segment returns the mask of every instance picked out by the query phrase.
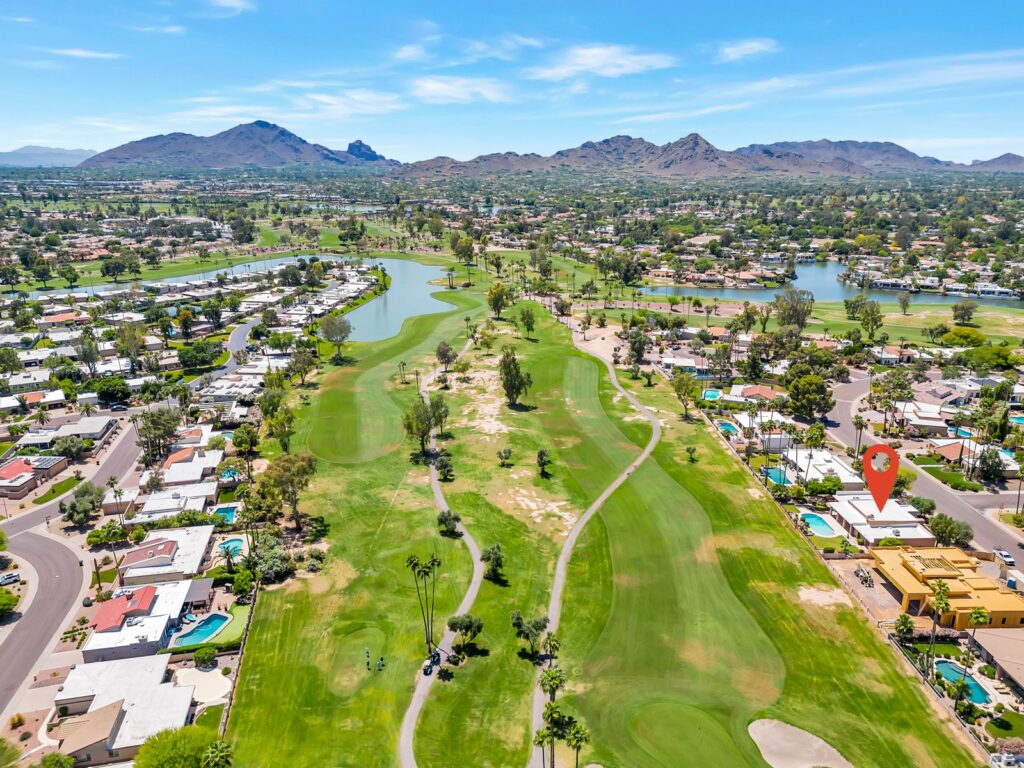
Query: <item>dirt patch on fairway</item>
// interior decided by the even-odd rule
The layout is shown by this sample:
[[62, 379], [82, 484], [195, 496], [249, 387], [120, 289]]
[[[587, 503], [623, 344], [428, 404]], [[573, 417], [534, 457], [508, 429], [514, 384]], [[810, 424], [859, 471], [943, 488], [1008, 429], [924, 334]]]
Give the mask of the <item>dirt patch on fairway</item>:
[[764, 760], [774, 768], [853, 768], [852, 764], [841, 755], [837, 750], [822, 739], [808, 732], [777, 720], [763, 719], [752, 722], [748, 727], [748, 733], [758, 747]]
[[697, 638], [688, 638], [680, 642], [672, 642], [672, 638], [664, 637], [665, 642], [671, 646], [674, 645], [678, 658], [682, 661], [691, 666], [702, 669], [714, 668], [720, 666], [724, 660], [720, 649], [709, 645]]
[[768, 706], [776, 701], [782, 693], [782, 681], [779, 676], [768, 669], [741, 665], [735, 668], [731, 676], [732, 687], [741, 693], [751, 706], [755, 708], [760, 708]]
[[330, 591], [344, 589], [358, 575], [358, 571], [344, 560], [329, 561], [328, 568], [308, 579], [308, 588], [311, 594], [321, 595]]
[[500, 494], [501, 501], [497, 506], [510, 511], [518, 518], [528, 520], [532, 528], [556, 532], [563, 537], [568, 534], [580, 514], [568, 501], [557, 500], [531, 486], [511, 487]]
[[752, 532], [750, 533], [731, 533], [705, 536], [695, 550], [692, 557], [696, 562], [703, 563], [718, 564], [718, 550], [731, 550], [756, 549], [764, 555], [776, 556], [795, 563], [796, 557], [791, 551], [784, 548], [778, 547], [775, 537], [768, 533]]
[[830, 607], [838, 605], [851, 606], [852, 602], [848, 594], [838, 587], [833, 588], [818, 586], [802, 586], [797, 593], [802, 602], [809, 603], [817, 606]]
[[453, 390], [464, 390], [473, 396], [464, 417], [460, 420], [460, 424], [472, 432], [489, 437], [510, 432], [510, 427], [499, 418], [505, 409], [505, 401], [500, 384], [497, 371], [493, 369], [482, 369], [474, 373], [470, 384], [453, 384]]

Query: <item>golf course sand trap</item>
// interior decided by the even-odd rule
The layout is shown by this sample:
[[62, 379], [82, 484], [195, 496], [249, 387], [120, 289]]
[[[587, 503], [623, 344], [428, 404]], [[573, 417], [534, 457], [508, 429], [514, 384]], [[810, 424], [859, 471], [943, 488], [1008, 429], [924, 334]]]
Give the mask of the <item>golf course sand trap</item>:
[[853, 768], [852, 764], [828, 743], [813, 734], [780, 721], [767, 719], [753, 721], [748, 727], [748, 733], [757, 745], [764, 760], [774, 768]]
[[826, 607], [837, 605], [844, 605], [848, 606], [852, 604], [848, 595], [841, 588], [833, 588], [805, 586], [800, 588], [798, 594], [801, 601], [811, 603], [815, 605]]

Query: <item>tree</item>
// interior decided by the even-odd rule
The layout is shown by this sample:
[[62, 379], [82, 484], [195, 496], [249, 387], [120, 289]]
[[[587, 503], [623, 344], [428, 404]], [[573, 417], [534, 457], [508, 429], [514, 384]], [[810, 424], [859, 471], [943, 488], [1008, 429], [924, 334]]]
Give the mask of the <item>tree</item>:
[[217, 656], [217, 650], [212, 646], [208, 645], [198, 648], [193, 655], [193, 659], [197, 667], [210, 667], [215, 663]]
[[854, 457], [859, 457], [862, 439], [862, 434], [868, 423], [860, 414], [854, 416], [852, 422], [856, 432], [856, 441], [854, 453]]
[[181, 367], [185, 369], [196, 369], [210, 367], [222, 353], [222, 348], [220, 344], [203, 340], [195, 341], [192, 345], [183, 347], [177, 350], [178, 358]]
[[1003, 463], [999, 453], [994, 447], [987, 447], [980, 452], [975, 467], [975, 471], [977, 475], [983, 482], [990, 483], [999, 483], [1004, 477]]
[[269, 436], [278, 440], [283, 451], [287, 454], [290, 450], [290, 442], [292, 434], [294, 430], [294, 415], [290, 408], [286, 406], [281, 406], [271, 419], [268, 421], [267, 430]]
[[251, 572], [246, 569], [240, 569], [234, 575], [232, 586], [232, 591], [238, 600], [246, 600], [252, 593], [254, 584]]
[[576, 768], [579, 768], [579, 756], [581, 749], [590, 743], [591, 737], [590, 731], [581, 723], [575, 721], [570, 727], [566, 739], [566, 744], [575, 751], [575, 762]]
[[794, 325], [801, 330], [805, 327], [813, 308], [814, 296], [811, 291], [796, 289], [791, 287], [776, 295], [772, 305], [780, 326]]
[[563, 689], [567, 683], [567, 676], [564, 670], [559, 666], [555, 665], [545, 668], [540, 675], [539, 686], [544, 693], [548, 695], [550, 701], [555, 701], [557, 692]]
[[936, 539], [936, 543], [940, 546], [966, 546], [973, 538], [973, 529], [968, 523], [954, 519], [944, 513], [938, 513], [931, 516], [929, 520], [929, 527]]
[[443, 482], [451, 482], [455, 476], [451, 456], [447, 453], [442, 453], [436, 458], [435, 467], [439, 480]]
[[480, 557], [481, 561], [487, 564], [487, 567], [484, 578], [495, 583], [500, 583], [504, 581], [502, 574], [502, 570], [504, 565], [504, 560], [500, 541], [493, 545], [484, 549]]
[[458, 638], [456, 645], [460, 650], [465, 648], [466, 645], [474, 640], [482, 632], [484, 624], [483, 620], [470, 614], [463, 614], [450, 617], [447, 622], [448, 628], [457, 634]]
[[900, 308], [901, 313], [906, 316], [911, 303], [911, 298], [909, 292], [900, 292], [897, 297], [897, 301]]
[[245, 462], [247, 479], [251, 482], [253, 478], [252, 469], [252, 464], [253, 456], [258, 447], [259, 441], [259, 434], [256, 428], [252, 424], [244, 423], [235, 429], [232, 438], [232, 443], [235, 449]]
[[548, 450], [542, 448], [537, 451], [536, 460], [540, 475], [543, 479], [549, 476], [548, 468], [552, 462]]
[[507, 284], [500, 282], [494, 282], [489, 288], [487, 294], [487, 299], [488, 305], [495, 317], [500, 319], [502, 310], [508, 306], [509, 296], [509, 290]]
[[512, 456], [512, 449], [508, 446], [497, 451], [497, 456], [499, 460], [499, 466], [503, 468], [509, 466], [509, 463]]
[[516, 406], [521, 397], [525, 396], [532, 384], [531, 375], [522, 371], [513, 347], [505, 346], [502, 350], [502, 356], [499, 362], [499, 375], [506, 398], [510, 406]]
[[131, 390], [123, 378], [114, 376], [108, 376], [94, 380], [92, 388], [96, 393], [100, 401], [104, 403], [122, 403], [128, 401], [131, 397]]
[[442, 564], [440, 559], [433, 555], [426, 559], [422, 559], [415, 555], [410, 555], [406, 561], [406, 566], [413, 576], [422, 617], [427, 654], [430, 655], [434, 647], [434, 640], [433, 621], [436, 602], [436, 582], [438, 573]]
[[289, 370], [294, 374], [299, 376], [300, 381], [300, 385], [304, 385], [306, 378], [316, 367], [316, 360], [312, 352], [307, 347], [299, 347], [293, 355], [289, 365]]
[[428, 451], [427, 441], [434, 426], [433, 415], [429, 404], [424, 402], [421, 398], [417, 398], [403, 416], [403, 426], [408, 436], [419, 441], [421, 455], [426, 455]]
[[[32, 768], [74, 768], [75, 760], [73, 757], [56, 752], [52, 752], [44, 756], [39, 762], [34, 764]], [[3, 765], [1, 758], [0, 765]]]
[[894, 623], [894, 632], [901, 641], [906, 642], [910, 639], [913, 634], [915, 625], [912, 618], [907, 613], [901, 613]]
[[862, 327], [867, 334], [869, 339], [873, 341], [877, 332], [883, 326], [884, 317], [882, 313], [880, 304], [876, 301], [866, 301], [859, 315], [859, 320]]
[[688, 418], [688, 409], [693, 402], [697, 394], [698, 382], [696, 376], [691, 373], [675, 373], [672, 379], [672, 388], [684, 411], [684, 418]]
[[449, 367], [457, 358], [457, 354], [451, 346], [447, 342], [442, 340], [438, 345], [436, 349], [436, 356], [438, 361], [442, 366], [444, 371], [447, 372]]
[[202, 768], [202, 761], [207, 749], [217, 740], [215, 731], [189, 726], [161, 731], [146, 739], [134, 759], [136, 768]]
[[271, 461], [263, 476], [275, 489], [290, 508], [296, 529], [301, 529], [302, 521], [298, 508], [300, 494], [308, 486], [316, 471], [316, 460], [311, 454], [284, 454]]
[[20, 599], [17, 594], [5, 587], [0, 587], [0, 618], [4, 617], [13, 612], [18, 604]]
[[193, 331], [194, 317], [192, 312], [188, 308], [179, 310], [177, 317], [177, 322], [183, 338], [187, 341], [191, 339]]
[[931, 604], [932, 612], [932, 624], [928, 652], [926, 659], [927, 668], [930, 668], [931, 661], [934, 657], [934, 644], [938, 623], [942, 616], [949, 612], [950, 608], [949, 596], [950, 590], [948, 583], [942, 579], [938, 579], [931, 584], [932, 590]]
[[959, 302], [952, 305], [952, 313], [955, 324], [963, 326], [970, 324], [978, 307], [976, 302], [968, 300], [968, 301]]
[[524, 619], [520, 611], [514, 610], [511, 614], [511, 622], [516, 638], [526, 641], [529, 646], [529, 657], [536, 658], [536, 645], [549, 623], [548, 616], [541, 616], [528, 620]]
[[536, 320], [534, 310], [530, 307], [523, 307], [520, 313], [520, 321], [525, 331], [526, 337], [529, 339], [535, 327]]
[[457, 526], [461, 520], [460, 516], [449, 509], [444, 509], [438, 514], [437, 519], [438, 526], [441, 528], [441, 535], [451, 538], [456, 538], [460, 536]]
[[352, 326], [348, 319], [341, 315], [332, 313], [324, 317], [320, 322], [320, 333], [323, 338], [334, 345], [336, 350], [335, 356], [335, 360], [340, 361], [342, 358], [342, 352], [343, 346], [352, 332]]
[[22, 370], [24, 366], [15, 349], [11, 347], [2, 347], [0, 350], [0, 373], [9, 374]]
[[828, 386], [822, 377], [814, 374], [810, 374], [799, 378], [790, 385], [789, 401], [794, 414], [810, 419], [826, 414], [834, 407], [835, 403]]
[[90, 521], [94, 513], [99, 510], [105, 491], [89, 482], [82, 482], [76, 487], [70, 500], [60, 502], [59, 508], [64, 520], [78, 527], [83, 527]]

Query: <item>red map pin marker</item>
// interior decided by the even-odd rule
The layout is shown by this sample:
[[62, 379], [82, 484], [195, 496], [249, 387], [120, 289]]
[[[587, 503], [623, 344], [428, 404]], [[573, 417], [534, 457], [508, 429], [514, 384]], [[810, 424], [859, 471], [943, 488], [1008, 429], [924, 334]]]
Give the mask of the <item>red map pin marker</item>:
[[[899, 459], [895, 450], [887, 445], [872, 445], [863, 453], [862, 463], [864, 478], [879, 511], [881, 512], [890, 496], [898, 475]], [[876, 455], [884, 455], [889, 459], [888, 467], [884, 470], [878, 470], [874, 467], [873, 460]]]

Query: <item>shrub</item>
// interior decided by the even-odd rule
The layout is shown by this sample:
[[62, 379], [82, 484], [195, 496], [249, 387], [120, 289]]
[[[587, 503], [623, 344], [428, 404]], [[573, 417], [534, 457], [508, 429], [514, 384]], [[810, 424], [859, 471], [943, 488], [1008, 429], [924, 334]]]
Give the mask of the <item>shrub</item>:
[[193, 660], [198, 667], [207, 667], [212, 666], [216, 663], [217, 652], [215, 648], [211, 646], [205, 646], [198, 649], [193, 655]]
[[19, 741], [24, 742], [30, 739], [32, 735], [30, 731], [22, 731], [19, 736]]
[[221, 674], [224, 676], [229, 676], [231, 673], [232, 669], [226, 666], [221, 669]]
[[10, 719], [10, 725], [11, 729], [15, 729], [19, 728], [24, 725], [25, 721], [25, 716], [21, 713], [15, 713]]

